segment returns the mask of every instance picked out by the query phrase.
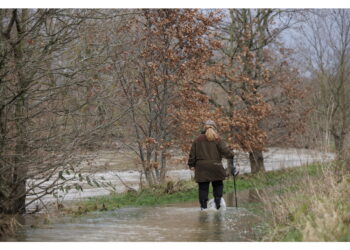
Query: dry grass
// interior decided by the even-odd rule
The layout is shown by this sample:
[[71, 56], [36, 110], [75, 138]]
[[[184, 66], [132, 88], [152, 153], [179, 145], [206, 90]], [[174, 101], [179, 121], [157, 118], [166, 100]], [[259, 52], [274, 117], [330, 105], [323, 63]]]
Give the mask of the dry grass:
[[292, 184], [286, 185], [284, 189], [273, 195], [262, 194], [262, 199], [271, 217], [271, 232], [266, 236], [265, 240], [270, 241], [350, 241], [350, 175], [344, 166], [329, 164], [323, 164], [323, 170], [321, 176], [312, 176], [305, 174], [305, 176], [297, 180]]
[[13, 236], [15, 234], [16, 230], [20, 225], [20, 224], [17, 220], [15, 215], [8, 215], [0, 214], [0, 239]]

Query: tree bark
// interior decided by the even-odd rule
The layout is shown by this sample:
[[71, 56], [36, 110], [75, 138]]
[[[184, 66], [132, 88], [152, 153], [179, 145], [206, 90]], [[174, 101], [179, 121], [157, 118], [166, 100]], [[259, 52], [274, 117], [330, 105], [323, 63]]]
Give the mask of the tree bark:
[[[22, 164], [24, 162], [21, 158], [26, 156], [27, 147], [26, 138], [26, 127], [27, 121], [26, 117], [27, 101], [24, 94], [28, 86], [23, 69], [23, 50], [24, 42], [22, 39], [18, 44], [14, 45], [14, 57], [16, 65], [16, 71], [18, 79], [17, 85], [19, 93], [23, 93], [19, 99], [18, 97], [15, 107], [16, 133], [16, 142], [13, 172], [12, 187], [14, 199], [12, 201], [8, 213], [18, 213], [22, 214], [26, 212], [25, 206], [26, 192], [26, 181], [28, 168]], [[24, 24], [28, 17], [28, 10], [23, 8], [21, 18], [18, 16], [17, 11], [14, 12], [16, 23], [18, 38], [25, 32], [25, 26]]]
[[336, 152], [338, 160], [339, 159], [344, 159], [344, 147], [345, 133], [341, 133], [343, 134], [339, 136], [338, 134], [333, 133], [332, 132], [333, 136], [335, 147]]
[[166, 151], [164, 150], [162, 150], [161, 155], [161, 160], [160, 175], [160, 181], [162, 184], [165, 180], [166, 168]]
[[261, 150], [254, 150], [250, 152], [249, 153], [249, 159], [251, 167], [251, 173], [265, 172], [265, 170], [263, 154]]

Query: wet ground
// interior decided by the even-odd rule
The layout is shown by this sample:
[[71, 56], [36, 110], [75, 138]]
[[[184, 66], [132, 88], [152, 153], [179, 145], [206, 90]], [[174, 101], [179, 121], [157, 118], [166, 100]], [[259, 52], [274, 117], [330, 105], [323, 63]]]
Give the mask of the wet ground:
[[18, 234], [16, 238], [8, 239], [11, 241], [45, 242], [54, 241], [122, 241], [133, 242], [137, 241], [166, 242], [200, 242], [204, 241], [217, 242], [252, 241], [256, 241], [260, 239], [263, 233], [263, 219], [247, 209], [245, 205], [256, 201], [256, 196], [249, 191], [239, 192], [239, 202], [244, 205], [237, 208], [234, 205], [234, 199], [233, 194], [228, 194], [224, 197], [226, 201], [227, 208], [219, 211], [213, 208], [204, 211], [200, 211], [198, 202], [179, 203], [156, 207], [134, 207], [118, 209], [114, 211], [102, 212], [95, 212], [79, 217], [73, 217], [67, 216], [51, 219], [49, 223], [31, 226], [33, 219], [26, 219], [26, 225]]
[[[138, 241], [149, 241], [153, 242], [162, 241], [170, 242], [193, 241], [222, 241], [226, 242], [237, 241], [259, 241], [263, 235], [264, 231], [265, 219], [257, 212], [259, 201], [255, 191], [243, 191], [238, 193], [239, 208], [234, 207], [235, 203], [233, 193], [224, 196], [227, 205], [226, 210], [218, 211], [213, 210], [205, 211], [200, 211], [198, 202], [178, 203], [155, 207], [128, 207], [106, 212], [94, 212], [80, 217], [63, 216], [52, 218], [45, 222], [40, 214], [33, 216], [27, 216], [23, 219], [24, 226], [18, 233], [16, 237], [8, 240], [13, 241], [40, 241], [125, 241], [129, 242]], [[271, 149], [264, 154], [266, 170], [271, 170], [302, 165], [319, 161], [331, 161], [335, 156], [331, 154], [308, 150], [286, 149]], [[115, 185], [117, 192], [125, 191], [125, 186], [121, 183], [120, 178], [128, 185], [137, 189], [139, 182], [139, 171], [104, 171], [93, 174], [95, 178], [103, 178]], [[89, 188], [80, 193], [74, 190], [62, 195], [66, 200], [77, 201], [86, 197], [91, 196], [108, 194], [111, 190], [104, 188]], [[168, 172], [168, 178], [177, 179], [191, 179], [192, 172], [186, 169], [176, 169]], [[250, 172], [246, 155], [239, 154], [237, 159], [242, 173]], [[55, 197], [47, 196], [43, 198], [43, 202], [55, 201]]]

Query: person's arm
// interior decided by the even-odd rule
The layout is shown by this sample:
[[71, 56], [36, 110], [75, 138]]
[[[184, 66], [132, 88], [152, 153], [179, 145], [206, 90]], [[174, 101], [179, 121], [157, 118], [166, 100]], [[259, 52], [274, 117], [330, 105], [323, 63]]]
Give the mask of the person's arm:
[[195, 142], [193, 142], [191, 148], [188, 161], [188, 165], [190, 169], [195, 167], [196, 159], [196, 151]]
[[221, 155], [225, 157], [228, 161], [228, 167], [230, 171], [230, 172], [233, 176], [237, 176], [239, 172], [238, 171], [234, 163], [234, 154], [232, 150], [228, 147], [224, 141], [220, 140], [218, 143], [218, 148]]
[[234, 158], [231, 158], [227, 160], [228, 164], [229, 170], [232, 176], [237, 176], [239, 174], [239, 170], [237, 168], [235, 163]]
[[219, 152], [220, 152], [221, 156], [225, 156], [223, 157], [227, 159], [232, 159], [234, 158], [234, 154], [232, 150], [228, 147], [224, 141], [220, 139], [217, 144]]

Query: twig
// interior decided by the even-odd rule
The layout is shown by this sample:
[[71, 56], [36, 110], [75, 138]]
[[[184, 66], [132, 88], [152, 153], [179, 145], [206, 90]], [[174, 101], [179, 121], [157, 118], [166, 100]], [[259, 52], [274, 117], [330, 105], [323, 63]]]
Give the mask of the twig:
[[121, 178], [118, 174], [117, 174], [114, 175], [117, 176], [121, 183], [130, 190], [137, 191], [137, 190], [127, 185]]

